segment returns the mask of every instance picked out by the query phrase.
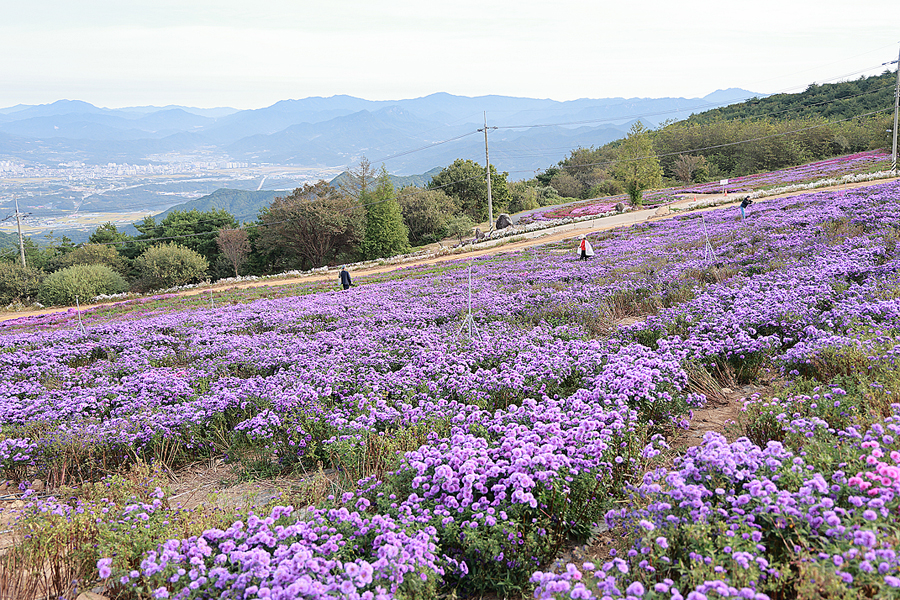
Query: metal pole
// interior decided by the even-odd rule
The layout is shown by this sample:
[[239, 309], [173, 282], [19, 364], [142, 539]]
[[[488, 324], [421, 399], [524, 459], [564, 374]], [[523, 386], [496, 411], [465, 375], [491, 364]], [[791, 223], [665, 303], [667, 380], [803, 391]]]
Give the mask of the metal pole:
[[22, 265], [24, 269], [26, 266], [26, 261], [25, 257], [23, 236], [21, 220], [21, 215], [19, 209], [17, 198], [15, 199], [16, 217], [19, 241], [20, 256]]
[[486, 170], [487, 190], [489, 231], [492, 231], [494, 227], [492, 204], [491, 178], [488, 148], [488, 129], [486, 123], [486, 111], [484, 115], [485, 154], [486, 156]]
[[898, 110], [900, 110], [900, 53], [898, 53], [897, 74], [897, 82], [895, 94], [895, 103], [894, 122], [892, 135], [893, 139], [892, 150], [892, 155], [891, 172], [896, 174], [897, 166], [898, 125]]

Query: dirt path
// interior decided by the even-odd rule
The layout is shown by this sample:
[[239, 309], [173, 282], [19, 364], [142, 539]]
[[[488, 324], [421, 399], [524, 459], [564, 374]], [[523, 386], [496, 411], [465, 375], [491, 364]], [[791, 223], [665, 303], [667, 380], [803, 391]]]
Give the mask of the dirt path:
[[[538, 245], [575, 238], [583, 234], [609, 230], [648, 221], [671, 218], [683, 214], [688, 210], [694, 212], [714, 210], [737, 205], [737, 202], [718, 203], [727, 200], [728, 194], [705, 194], [691, 196], [662, 207], [632, 211], [616, 215], [583, 221], [521, 234], [513, 237], [524, 238], [518, 241], [504, 243], [502, 239], [486, 246], [465, 252], [429, 257], [402, 263], [365, 268], [351, 269], [355, 278], [385, 273], [412, 266], [431, 265], [464, 259], [513, 252]], [[240, 283], [214, 284], [208, 287], [175, 292], [170, 295], [190, 296], [212, 291], [224, 291], [263, 287], [288, 285], [305, 282], [337, 281], [336, 271], [331, 269], [326, 273], [306, 275], [281, 279], [270, 279]], [[884, 183], [891, 180], [877, 180], [868, 182], [861, 182], [768, 196], [755, 202], [764, 202], [771, 199], [823, 191], [831, 191], [863, 187]], [[71, 311], [73, 307], [28, 310], [11, 313], [0, 313], [0, 323], [26, 317], [59, 313]], [[82, 311], [117, 304], [124, 301], [82, 305]], [[697, 202], [714, 206], [690, 207]], [[670, 208], [682, 208], [680, 212], [672, 213]], [[732, 194], [734, 198], [744, 196]]]

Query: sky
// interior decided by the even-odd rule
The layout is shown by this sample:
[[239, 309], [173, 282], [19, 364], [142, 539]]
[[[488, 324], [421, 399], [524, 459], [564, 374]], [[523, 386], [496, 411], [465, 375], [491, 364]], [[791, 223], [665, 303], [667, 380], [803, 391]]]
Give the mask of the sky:
[[762, 94], [803, 91], [810, 83], [828, 83], [893, 70], [900, 48], [900, 21], [894, 0], [755, 0], [751, 2], [695, 0], [310, 0], [8, 0], [0, 8], [0, 107], [50, 103], [60, 99], [81, 100], [103, 107], [164, 106], [263, 108], [281, 100], [344, 94], [372, 100], [408, 99], [443, 92], [464, 96], [499, 95], [549, 99], [699, 97], [734, 86]]

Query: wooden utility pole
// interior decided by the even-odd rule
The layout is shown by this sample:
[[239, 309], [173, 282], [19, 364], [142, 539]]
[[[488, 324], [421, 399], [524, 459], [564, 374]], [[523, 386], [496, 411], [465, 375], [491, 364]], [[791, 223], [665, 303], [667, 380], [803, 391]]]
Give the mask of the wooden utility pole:
[[18, 201], [16, 197], [15, 202], [16, 213], [15, 214], [16, 218], [19, 241], [20, 256], [22, 265], [24, 269], [26, 266], [26, 262], [24, 248], [24, 242], [21, 219], [21, 214], [19, 210]]
[[897, 82], [895, 94], [895, 102], [894, 121], [892, 133], [893, 142], [892, 145], [892, 153], [891, 172], [896, 174], [897, 168], [898, 125], [898, 112], [900, 112], [900, 54], [898, 54], [897, 69]]
[[[484, 131], [485, 139], [486, 172], [488, 211], [488, 219], [489, 231], [493, 231], [494, 227], [492, 204], [491, 178], [488, 146], [488, 128], [486, 124], [486, 111], [484, 114], [484, 128], [478, 131]], [[497, 129], [497, 127], [492, 127], [489, 129]]]

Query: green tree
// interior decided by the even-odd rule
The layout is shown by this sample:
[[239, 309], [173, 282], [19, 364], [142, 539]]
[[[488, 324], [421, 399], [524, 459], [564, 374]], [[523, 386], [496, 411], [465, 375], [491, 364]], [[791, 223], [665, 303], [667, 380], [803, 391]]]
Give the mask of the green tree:
[[[562, 173], [555, 175], [551, 179], [553, 187], [557, 189], [562, 196], [584, 198], [592, 197], [591, 191], [610, 178], [605, 167], [615, 161], [615, 154], [611, 148], [603, 147], [597, 149], [580, 147], [571, 151], [570, 155], [559, 163]], [[563, 173], [569, 177], [561, 177]]]
[[128, 235], [118, 231], [116, 225], [110, 222], [106, 222], [98, 227], [91, 235], [88, 241], [92, 244], [111, 244], [118, 248], [122, 246], [119, 242], [124, 242], [133, 238]]
[[366, 216], [365, 234], [361, 247], [361, 252], [366, 259], [374, 259], [387, 257], [408, 252], [410, 248], [407, 228], [404, 222], [400, 206], [395, 196], [394, 189], [386, 170], [383, 166], [381, 173], [377, 181], [377, 186], [373, 192], [364, 194], [365, 201], [364, 205]]
[[33, 267], [24, 267], [18, 262], [2, 260], [0, 264], [0, 305], [6, 306], [12, 303], [30, 304], [36, 297], [44, 276], [43, 272]]
[[[440, 189], [455, 199], [463, 212], [477, 222], [484, 221], [488, 215], [486, 170], [472, 160], [457, 159], [456, 161], [436, 175], [428, 185], [428, 189]], [[492, 164], [491, 173], [492, 202], [495, 215], [507, 208], [510, 197], [507, 181], [508, 173], [498, 173]]]
[[618, 149], [617, 161], [613, 171], [616, 177], [623, 182], [634, 206], [640, 206], [642, 202], [642, 194], [644, 190], [657, 187], [661, 184], [663, 171], [658, 158], [653, 148], [653, 144], [649, 132], [639, 120], [632, 127], [627, 136]]
[[269, 255], [273, 265], [282, 268], [310, 268], [320, 266], [339, 255], [350, 255], [356, 251], [365, 231], [365, 213], [357, 200], [332, 188], [323, 180], [313, 184], [306, 184], [294, 190], [289, 196], [276, 198], [269, 207], [261, 211], [259, 234], [255, 247]]
[[443, 238], [446, 233], [447, 224], [459, 209], [455, 201], [441, 190], [432, 190], [409, 186], [400, 190], [397, 196], [404, 222], [408, 230], [410, 243], [415, 246], [431, 243]]
[[196, 252], [205, 258], [210, 265], [214, 264], [221, 255], [216, 240], [219, 230], [226, 228], [234, 229], [239, 226], [233, 215], [221, 209], [202, 211], [194, 209], [188, 211], [174, 210], [157, 224], [152, 217], [147, 217], [141, 222], [134, 225], [142, 234], [134, 238], [135, 243], [131, 251], [132, 255], [141, 253], [156, 240], [173, 241]]
[[537, 209], [540, 205], [539, 198], [539, 193], [534, 185], [529, 185], [523, 181], [518, 181], [510, 184], [510, 201], [508, 207], [509, 213], [515, 213], [527, 210]]
[[162, 289], [183, 285], [201, 280], [205, 277], [209, 266], [207, 259], [195, 251], [171, 242], [152, 246], [135, 260], [135, 266], [140, 274], [141, 279], [139, 285], [145, 290]]

